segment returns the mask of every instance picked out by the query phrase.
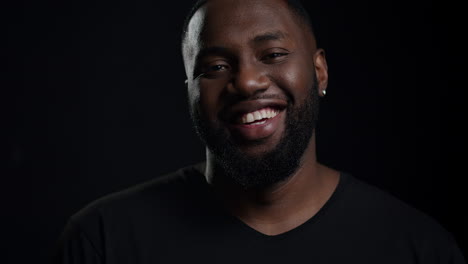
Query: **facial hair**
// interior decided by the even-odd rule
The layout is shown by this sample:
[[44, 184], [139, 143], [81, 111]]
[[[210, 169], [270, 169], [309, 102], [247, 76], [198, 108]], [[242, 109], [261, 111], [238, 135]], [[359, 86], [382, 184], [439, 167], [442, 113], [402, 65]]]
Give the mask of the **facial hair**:
[[[225, 128], [219, 125], [210, 123], [200, 112], [200, 107], [194, 107], [191, 116], [196, 132], [207, 147], [214, 157], [216, 166], [219, 166], [224, 176], [229, 178], [245, 189], [259, 189], [264, 188], [285, 180], [300, 168], [303, 154], [308, 146], [317, 122], [319, 105], [318, 86], [317, 78], [314, 76], [312, 88], [311, 86], [306, 97], [301, 104], [286, 107], [285, 130], [279, 142], [274, 149], [256, 157], [248, 156], [240, 150], [238, 146], [228, 133]], [[199, 99], [195, 104], [199, 104]]]

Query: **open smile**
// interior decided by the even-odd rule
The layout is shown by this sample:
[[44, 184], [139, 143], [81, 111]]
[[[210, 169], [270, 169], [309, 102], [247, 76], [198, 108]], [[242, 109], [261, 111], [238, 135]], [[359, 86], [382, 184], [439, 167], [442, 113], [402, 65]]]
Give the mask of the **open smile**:
[[252, 112], [246, 113], [239, 117], [233, 122], [228, 124], [228, 128], [234, 136], [236, 136], [243, 140], [247, 141], [251, 141], [263, 139], [269, 137], [275, 133], [279, 129], [281, 122], [284, 118], [284, 110], [281, 110], [269, 107], [266, 107]]

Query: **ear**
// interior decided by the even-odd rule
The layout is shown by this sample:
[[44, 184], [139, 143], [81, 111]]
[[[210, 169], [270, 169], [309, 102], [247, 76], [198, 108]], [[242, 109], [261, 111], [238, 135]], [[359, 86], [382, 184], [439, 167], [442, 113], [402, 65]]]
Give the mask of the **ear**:
[[317, 50], [314, 55], [315, 72], [317, 79], [319, 87], [318, 86], [319, 94], [321, 97], [325, 96], [326, 91], [328, 84], [328, 68], [324, 50], [322, 49], [317, 49]]

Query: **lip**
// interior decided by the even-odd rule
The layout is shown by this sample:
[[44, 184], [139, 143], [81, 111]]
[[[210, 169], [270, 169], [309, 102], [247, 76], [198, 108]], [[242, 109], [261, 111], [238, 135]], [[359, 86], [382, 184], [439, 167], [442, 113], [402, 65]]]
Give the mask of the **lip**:
[[279, 129], [281, 122], [284, 118], [284, 114], [285, 110], [281, 110], [275, 117], [265, 120], [264, 123], [258, 124], [252, 123], [254, 124], [244, 124], [228, 123], [227, 125], [233, 136], [243, 141], [256, 141], [261, 140], [267, 138], [271, 136]]
[[238, 118], [247, 113], [251, 113], [264, 108], [272, 108], [280, 111], [281, 113], [287, 106], [287, 101], [279, 99], [259, 99], [253, 100], [245, 101], [238, 103], [229, 108], [225, 111], [221, 113], [222, 119], [229, 123], [234, 123]]

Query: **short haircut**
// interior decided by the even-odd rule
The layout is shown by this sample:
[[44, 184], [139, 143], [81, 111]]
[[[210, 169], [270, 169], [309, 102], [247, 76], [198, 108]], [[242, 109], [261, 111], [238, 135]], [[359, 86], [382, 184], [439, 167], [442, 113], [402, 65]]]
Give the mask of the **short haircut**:
[[[285, 0], [289, 8], [298, 20], [302, 26], [305, 26], [313, 35], [314, 33], [313, 26], [308, 11], [305, 9], [300, 0]], [[186, 17], [183, 26], [181, 40], [182, 46], [184, 42], [187, 34], [189, 24], [191, 19], [198, 9], [205, 4], [209, 0], [198, 0], [192, 7], [190, 11]]]

